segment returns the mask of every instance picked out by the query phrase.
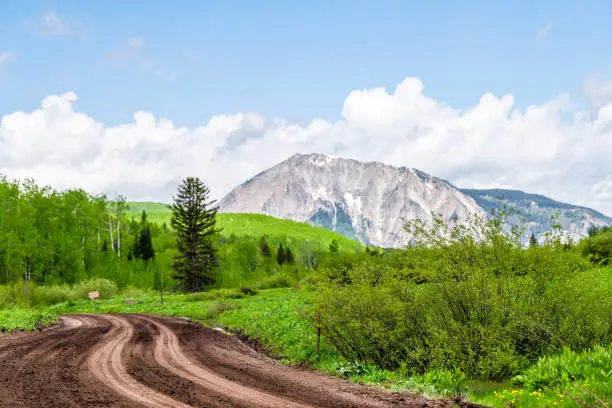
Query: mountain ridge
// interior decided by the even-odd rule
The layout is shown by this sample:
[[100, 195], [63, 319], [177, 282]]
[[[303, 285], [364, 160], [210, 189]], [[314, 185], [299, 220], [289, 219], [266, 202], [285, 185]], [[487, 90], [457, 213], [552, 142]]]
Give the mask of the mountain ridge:
[[[492, 209], [509, 205], [518, 209], [526, 216], [528, 230], [539, 236], [551, 227], [550, 216], [558, 213], [558, 220], [574, 239], [584, 236], [592, 225], [612, 225], [612, 218], [592, 209], [557, 201], [542, 195], [513, 190], [492, 189], [486, 190], [459, 188], [448, 181], [415, 168], [393, 166], [380, 161], [361, 161], [316, 153], [304, 154], [298, 153], [255, 175], [235, 188], [219, 201], [220, 212], [247, 213], [261, 213], [281, 218], [286, 218], [327, 228], [368, 245], [387, 247], [400, 247], [406, 245], [409, 239], [402, 227], [402, 219], [419, 217], [431, 221], [431, 212], [441, 213], [447, 221], [461, 223], [471, 214], [486, 214]], [[507, 196], [500, 200], [494, 194]]]

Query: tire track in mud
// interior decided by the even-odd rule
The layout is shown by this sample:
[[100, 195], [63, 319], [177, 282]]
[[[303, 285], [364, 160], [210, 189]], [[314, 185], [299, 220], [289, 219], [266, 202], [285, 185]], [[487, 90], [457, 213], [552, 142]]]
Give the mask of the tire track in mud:
[[392, 393], [360, 385], [312, 371], [282, 366], [262, 355], [233, 336], [229, 336], [182, 319], [158, 316], [132, 314], [120, 315], [101, 314], [61, 316], [59, 325], [34, 334], [0, 337], [0, 407], [48, 407], [185, 408], [199, 407], [218, 408], [254, 407], [258, 408], [357, 407], [456, 407], [451, 400], [427, 400], [421, 396], [405, 393]]
[[239, 401], [249, 407], [290, 408], [308, 408], [312, 406], [282, 398], [236, 383], [219, 376], [212, 371], [193, 362], [182, 353], [177, 336], [166, 326], [151, 319], [147, 319], [159, 329], [160, 333], [154, 344], [154, 352], [155, 358], [162, 366], [178, 376], [185, 378], [209, 390], [219, 392]]
[[100, 317], [109, 320], [113, 327], [107, 335], [108, 340], [95, 350], [88, 360], [88, 368], [99, 380], [127, 398], [151, 408], [189, 408], [191, 407], [141, 384], [128, 374], [122, 356], [122, 352], [134, 335], [134, 327], [126, 318], [104, 315]]

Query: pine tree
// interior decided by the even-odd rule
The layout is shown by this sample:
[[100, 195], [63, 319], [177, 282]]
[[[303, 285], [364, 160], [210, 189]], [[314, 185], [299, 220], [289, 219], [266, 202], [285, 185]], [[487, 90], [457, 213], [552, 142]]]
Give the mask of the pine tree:
[[530, 245], [531, 247], [538, 246], [538, 242], [533, 232], [532, 233], [530, 239]]
[[279, 244], [279, 247], [277, 251], [277, 255], [276, 258], [279, 265], [281, 265], [286, 262], [286, 256], [285, 251], [282, 245], [283, 244]]
[[148, 225], [142, 229], [140, 236], [139, 242], [140, 254], [140, 258], [146, 262], [155, 257], [155, 252], [152, 241], [152, 237]]
[[201, 291], [215, 282], [214, 269], [218, 266], [217, 251], [213, 244], [214, 237], [220, 230], [216, 229], [216, 215], [218, 207], [214, 206], [215, 200], [208, 201], [210, 190], [198, 177], [188, 177], [179, 185], [177, 194], [172, 205], [171, 225], [176, 235], [177, 248], [179, 253], [174, 259], [173, 266], [175, 273], [174, 277], [182, 289], [189, 292]]
[[285, 263], [290, 265], [294, 264], [294, 256], [290, 248], [288, 246], [285, 250]]
[[[134, 237], [134, 241], [133, 246], [131, 253], [135, 259], [140, 259], [141, 257], [140, 242], [139, 235], [135, 235]], [[131, 257], [128, 257], [128, 260], [131, 260]]]
[[270, 248], [265, 238], [266, 237], [261, 237], [259, 244], [259, 246], [262, 256], [267, 257], [271, 257], [272, 255]]
[[338, 253], [339, 251], [339, 244], [337, 240], [338, 239], [334, 239], [330, 242], [329, 247], [329, 249], [330, 253]]
[[140, 234], [137, 247], [138, 249], [138, 254], [137, 258], [141, 259], [147, 262], [155, 256], [155, 252], [152, 241], [152, 238], [147, 220], [146, 212], [143, 209], [141, 220], [140, 230]]

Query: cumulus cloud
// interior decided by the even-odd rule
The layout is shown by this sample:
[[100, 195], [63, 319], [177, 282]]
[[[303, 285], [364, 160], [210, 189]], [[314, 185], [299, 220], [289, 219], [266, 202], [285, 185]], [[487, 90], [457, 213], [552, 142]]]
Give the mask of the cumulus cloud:
[[569, 96], [561, 95], [543, 104], [517, 109], [512, 95], [484, 95], [469, 109], [456, 109], [427, 96], [419, 78], [407, 78], [391, 92], [382, 88], [364, 89], [351, 92], [343, 103], [341, 120], [332, 122], [316, 118], [304, 127], [279, 118], [268, 118], [253, 112], [214, 116], [197, 128], [178, 127], [171, 120], [155, 117], [149, 112], [136, 112], [131, 122], [118, 126], [107, 126], [78, 111], [75, 93], [48, 96], [34, 112], [16, 112], [3, 117], [0, 126], [0, 172], [15, 178], [33, 177], [39, 182], [59, 187], [81, 186], [93, 192], [122, 192], [131, 199], [169, 200], [179, 180], [188, 175], [198, 175], [210, 184], [214, 196], [220, 198], [238, 183], [296, 153], [318, 152], [368, 161], [378, 161], [418, 168], [448, 180], [462, 187], [505, 187], [546, 194], [556, 199], [593, 206], [612, 215], [612, 99], [591, 111], [573, 111]]

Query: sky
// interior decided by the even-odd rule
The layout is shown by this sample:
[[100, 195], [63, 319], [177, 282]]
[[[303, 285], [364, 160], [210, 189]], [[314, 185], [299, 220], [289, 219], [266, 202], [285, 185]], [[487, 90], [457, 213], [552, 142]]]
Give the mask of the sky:
[[81, 187], [93, 193], [123, 194], [132, 200], [169, 200], [183, 176], [198, 176], [211, 186], [213, 197], [220, 198], [243, 180], [297, 153], [319, 153], [418, 168], [462, 187], [519, 189], [594, 208], [612, 215], [612, 23], [612, 1], [412, 1], [314, 0], [306, 2], [278, 1], [189, 1], [133, 0], [128, 2], [51, 0], [7, 3], [0, 5], [0, 173], [12, 179], [30, 178], [59, 189]]

